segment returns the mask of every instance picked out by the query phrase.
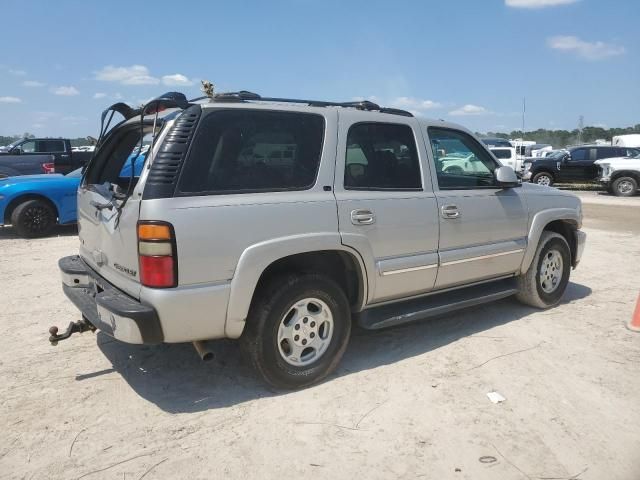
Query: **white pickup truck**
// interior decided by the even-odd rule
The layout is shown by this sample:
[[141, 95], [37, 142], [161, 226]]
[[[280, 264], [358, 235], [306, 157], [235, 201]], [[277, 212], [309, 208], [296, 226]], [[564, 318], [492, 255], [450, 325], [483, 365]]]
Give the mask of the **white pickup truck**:
[[635, 196], [640, 185], [640, 155], [632, 157], [619, 157], [603, 159], [594, 162], [600, 169], [599, 181], [606, 187], [609, 192], [617, 196]]
[[515, 147], [490, 147], [490, 150], [499, 161], [502, 165], [511, 167], [516, 173], [521, 173], [523, 165], [524, 159], [517, 156]]

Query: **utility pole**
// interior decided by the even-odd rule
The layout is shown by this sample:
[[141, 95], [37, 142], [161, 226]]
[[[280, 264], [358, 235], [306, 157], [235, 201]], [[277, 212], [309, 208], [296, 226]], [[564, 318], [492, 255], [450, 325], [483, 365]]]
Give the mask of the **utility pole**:
[[582, 137], [584, 125], [584, 116], [582, 115], [579, 116], [578, 129], [578, 144], [582, 144]]
[[522, 137], [524, 141], [525, 129], [525, 122], [526, 102], [526, 97], [523, 97], [522, 114]]

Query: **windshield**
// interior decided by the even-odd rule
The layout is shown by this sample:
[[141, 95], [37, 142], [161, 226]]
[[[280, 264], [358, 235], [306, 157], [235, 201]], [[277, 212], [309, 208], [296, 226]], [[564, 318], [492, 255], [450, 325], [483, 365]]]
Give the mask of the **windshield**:
[[557, 160], [561, 159], [562, 157], [566, 155], [566, 152], [562, 151], [558, 151], [549, 154], [545, 157], [546, 159]]
[[73, 178], [78, 178], [82, 176], [82, 168], [79, 168], [75, 170], [65, 175], [65, 176]]

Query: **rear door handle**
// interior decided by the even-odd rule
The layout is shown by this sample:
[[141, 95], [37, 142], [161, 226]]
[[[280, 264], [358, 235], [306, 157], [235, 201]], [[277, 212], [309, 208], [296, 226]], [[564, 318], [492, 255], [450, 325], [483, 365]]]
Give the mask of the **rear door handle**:
[[352, 224], [357, 225], [367, 225], [375, 223], [375, 217], [373, 213], [369, 210], [352, 210], [351, 213], [351, 220]]
[[456, 205], [451, 204], [449, 205], [443, 205], [441, 208], [441, 214], [443, 218], [448, 219], [454, 219], [458, 218], [462, 215], [461, 214]]

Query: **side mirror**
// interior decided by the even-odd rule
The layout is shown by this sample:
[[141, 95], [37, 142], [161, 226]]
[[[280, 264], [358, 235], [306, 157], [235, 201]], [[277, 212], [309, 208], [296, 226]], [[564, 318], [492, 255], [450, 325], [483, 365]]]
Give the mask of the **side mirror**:
[[566, 162], [571, 160], [571, 156], [568, 152], [566, 155], [562, 157], [562, 163], [566, 163]]
[[19, 155], [23, 152], [22, 151], [20, 147], [14, 147], [10, 152], [10, 154]]
[[505, 188], [510, 188], [517, 187], [521, 185], [518, 179], [514, 170], [509, 166], [501, 166], [495, 170], [494, 174], [495, 176], [496, 182], [500, 187]]

